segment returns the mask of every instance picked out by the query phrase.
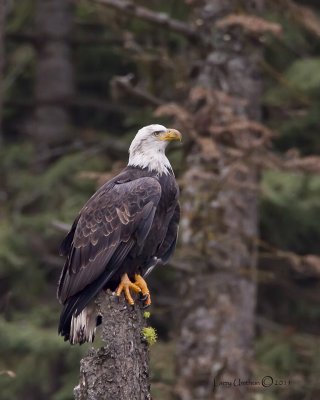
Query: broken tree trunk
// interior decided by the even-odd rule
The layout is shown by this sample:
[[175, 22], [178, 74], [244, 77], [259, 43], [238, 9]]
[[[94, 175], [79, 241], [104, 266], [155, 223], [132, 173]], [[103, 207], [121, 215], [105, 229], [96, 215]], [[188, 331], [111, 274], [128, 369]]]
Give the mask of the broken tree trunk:
[[146, 400], [151, 399], [149, 392], [150, 387], [149, 380], [149, 360], [148, 345], [142, 337], [142, 330], [146, 325], [142, 311], [137, 304], [133, 310], [128, 305], [122, 297], [117, 304], [115, 297], [108, 291], [99, 296], [97, 303], [102, 313], [102, 329], [101, 336], [105, 346], [97, 350], [92, 349], [86, 357], [81, 360], [80, 373], [80, 383], [74, 390], [75, 400]]

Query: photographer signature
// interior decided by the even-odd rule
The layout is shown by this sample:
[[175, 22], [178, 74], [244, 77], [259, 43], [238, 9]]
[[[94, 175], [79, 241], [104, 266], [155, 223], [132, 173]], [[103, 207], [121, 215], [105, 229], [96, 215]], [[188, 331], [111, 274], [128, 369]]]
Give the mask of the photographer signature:
[[215, 379], [214, 380], [213, 384], [214, 388], [219, 387], [224, 387], [228, 388], [231, 387], [248, 386], [252, 386], [268, 388], [274, 386], [288, 386], [292, 383], [291, 381], [287, 379], [283, 379], [275, 378], [269, 375], [265, 375], [262, 379], [258, 380], [254, 380], [250, 379], [247, 380], [243, 380], [239, 378], [235, 378], [233, 381], [229, 380], [219, 380], [219, 381]]

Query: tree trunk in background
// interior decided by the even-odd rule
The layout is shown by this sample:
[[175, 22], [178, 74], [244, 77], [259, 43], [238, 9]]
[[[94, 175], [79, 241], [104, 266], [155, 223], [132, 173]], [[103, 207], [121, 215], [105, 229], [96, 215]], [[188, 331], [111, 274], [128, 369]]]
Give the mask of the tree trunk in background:
[[102, 340], [106, 346], [96, 350], [92, 349], [87, 357], [81, 360], [80, 375], [80, 384], [75, 388], [74, 392], [76, 400], [151, 400], [149, 392], [150, 387], [149, 380], [149, 360], [148, 345], [142, 338], [142, 330], [146, 325], [142, 310], [136, 305], [134, 310], [131, 310], [123, 298], [117, 303], [113, 295], [103, 294], [99, 297], [98, 302], [102, 315]]
[[3, 81], [4, 75], [3, 77], [4, 61], [4, 32], [5, 14], [6, 6], [5, 8], [6, 0], [0, 0], [0, 145], [2, 141], [2, 117], [3, 95]]
[[259, 129], [252, 120], [260, 120], [261, 79], [258, 72], [259, 52], [255, 47], [256, 42], [245, 35], [242, 27], [214, 30], [215, 22], [229, 14], [244, 11], [251, 14], [248, 3], [257, 8], [262, 7], [261, 1], [245, 2], [228, 0], [219, 2], [207, 0], [199, 13], [205, 38], [212, 43], [205, 60], [200, 67], [196, 87], [191, 91], [190, 104], [195, 135], [198, 141], [188, 158], [188, 170], [185, 176], [182, 202], [181, 241], [186, 255], [183, 261], [188, 270], [192, 271], [183, 281], [181, 290], [183, 301], [178, 340], [176, 367], [177, 377], [176, 393], [180, 400], [245, 399], [249, 387], [241, 386], [229, 388], [219, 386], [220, 381], [249, 380], [253, 350], [256, 292], [255, 272], [256, 264], [256, 240], [258, 227], [257, 208], [257, 192], [258, 174], [253, 164], [249, 162], [251, 151], [259, 140]]
[[36, 70], [35, 85], [35, 95], [36, 107], [34, 116], [34, 120], [30, 127], [30, 133], [41, 147], [64, 142], [70, 134], [70, 118], [68, 108], [68, 102], [74, 93], [74, 78], [69, 39], [71, 34], [72, 27], [73, 9], [72, 2], [68, 0], [38, 0], [36, 8], [36, 33], [38, 40], [38, 58]]

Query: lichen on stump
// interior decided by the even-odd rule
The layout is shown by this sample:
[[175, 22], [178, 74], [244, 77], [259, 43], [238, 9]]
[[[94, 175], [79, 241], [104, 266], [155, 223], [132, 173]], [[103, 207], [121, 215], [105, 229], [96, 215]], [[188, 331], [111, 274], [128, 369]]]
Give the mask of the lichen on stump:
[[80, 383], [74, 390], [75, 400], [150, 400], [149, 367], [149, 356], [148, 345], [141, 335], [142, 330], [146, 325], [146, 321], [143, 316], [143, 311], [137, 302], [133, 310], [121, 296], [118, 303], [110, 291], [102, 293], [96, 300], [102, 315], [102, 325], [101, 336], [105, 346], [97, 350], [92, 349], [86, 357], [81, 360], [80, 369]]

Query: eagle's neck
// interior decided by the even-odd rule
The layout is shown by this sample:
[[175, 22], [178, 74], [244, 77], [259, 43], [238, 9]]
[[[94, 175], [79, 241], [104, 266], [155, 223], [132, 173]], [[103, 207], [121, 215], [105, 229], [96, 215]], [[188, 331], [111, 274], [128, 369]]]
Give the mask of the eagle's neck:
[[140, 149], [139, 151], [130, 151], [128, 166], [131, 166], [145, 168], [150, 171], [154, 171], [160, 176], [163, 174], [167, 175], [169, 174], [173, 174], [172, 168], [170, 163], [164, 152], [160, 150], [156, 151], [152, 150], [144, 151]]

